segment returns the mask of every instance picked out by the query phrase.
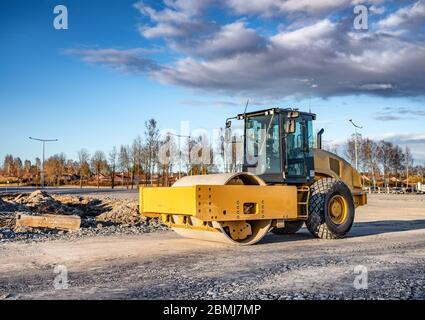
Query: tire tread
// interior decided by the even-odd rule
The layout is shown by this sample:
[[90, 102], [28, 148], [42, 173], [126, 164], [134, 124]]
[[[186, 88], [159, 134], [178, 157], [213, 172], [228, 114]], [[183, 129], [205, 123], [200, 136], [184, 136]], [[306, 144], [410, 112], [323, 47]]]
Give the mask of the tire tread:
[[342, 184], [345, 188], [346, 186], [342, 181], [331, 178], [323, 178], [316, 181], [311, 187], [309, 206], [309, 216], [306, 222], [306, 227], [315, 237], [323, 239], [336, 239], [343, 238], [345, 234], [343, 235], [336, 234], [336, 233], [329, 229], [325, 219], [325, 207], [326, 195], [339, 187], [339, 184]]

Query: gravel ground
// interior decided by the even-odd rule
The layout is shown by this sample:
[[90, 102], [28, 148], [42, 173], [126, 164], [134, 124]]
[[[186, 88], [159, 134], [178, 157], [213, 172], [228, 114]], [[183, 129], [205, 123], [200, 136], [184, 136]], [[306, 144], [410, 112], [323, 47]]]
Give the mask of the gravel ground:
[[[425, 209], [422, 196], [386, 195], [372, 195], [368, 206], [358, 209], [355, 225], [348, 238], [340, 240], [320, 240], [312, 238], [305, 228], [293, 236], [278, 236], [271, 233], [257, 245], [245, 247], [237, 247], [202, 241], [180, 238], [170, 230], [132, 235], [93, 237], [84, 237], [76, 239], [25, 243], [21, 241], [0, 244], [0, 297], [9, 299], [219, 299], [425, 299]], [[53, 269], [59, 265], [66, 267], [69, 287], [65, 289], [54, 288], [54, 282], [57, 275]], [[356, 289], [353, 284], [358, 275], [353, 271], [358, 265], [367, 269], [367, 289]]]
[[146, 233], [154, 232], [162, 230], [167, 230], [168, 228], [155, 220], [134, 225], [123, 225], [119, 224], [109, 225], [103, 225], [94, 220], [92, 224], [93, 226], [83, 228], [78, 231], [73, 232], [57, 231], [53, 230], [47, 231], [35, 230], [28, 232], [15, 232], [7, 228], [0, 228], [0, 243], [15, 242], [24, 242], [26, 243], [59, 240], [75, 240], [87, 237], [102, 237], [126, 235], [140, 235]]

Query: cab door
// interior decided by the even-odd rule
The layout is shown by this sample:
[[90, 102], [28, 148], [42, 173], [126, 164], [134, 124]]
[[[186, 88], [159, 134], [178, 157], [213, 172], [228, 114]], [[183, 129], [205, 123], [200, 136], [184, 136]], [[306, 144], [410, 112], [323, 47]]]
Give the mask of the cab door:
[[285, 140], [286, 152], [285, 166], [286, 182], [289, 183], [305, 183], [311, 180], [314, 176], [313, 142], [312, 123], [312, 117], [303, 115], [295, 120], [295, 132], [287, 135]]

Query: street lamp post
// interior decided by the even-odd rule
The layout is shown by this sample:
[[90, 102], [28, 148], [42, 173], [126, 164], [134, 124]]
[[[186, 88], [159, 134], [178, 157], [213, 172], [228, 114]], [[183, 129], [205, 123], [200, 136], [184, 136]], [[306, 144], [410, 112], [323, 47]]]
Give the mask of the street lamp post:
[[29, 137], [29, 139], [37, 141], [42, 142], [43, 149], [42, 160], [41, 178], [41, 183], [40, 181], [41, 187], [42, 188], [44, 188], [44, 171], [45, 153], [45, 143], [48, 142], [56, 142], [59, 140], [57, 139], [41, 139], [37, 138]]
[[182, 164], [182, 158], [181, 145], [180, 138], [188, 138], [188, 154], [189, 166], [190, 164], [190, 142], [191, 136], [190, 136], [175, 134], [168, 132], [168, 135], [174, 136], [179, 138], [178, 140], [179, 158], [179, 179], [181, 178]]
[[408, 148], [406, 145], [406, 184], [408, 189], [409, 187], [409, 163], [410, 159], [409, 158]]
[[355, 124], [352, 119], [349, 119], [349, 122], [354, 126], [355, 130], [355, 167], [357, 171], [358, 169], [358, 136], [357, 129], [361, 129], [364, 127]]

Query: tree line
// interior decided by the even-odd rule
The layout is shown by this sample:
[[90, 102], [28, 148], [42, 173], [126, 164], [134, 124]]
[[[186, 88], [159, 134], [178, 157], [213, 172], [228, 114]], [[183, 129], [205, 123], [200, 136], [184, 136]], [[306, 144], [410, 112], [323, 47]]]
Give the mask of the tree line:
[[[174, 178], [173, 173], [184, 170], [184, 174], [195, 174], [211, 172], [217, 169], [213, 164], [202, 165], [191, 160], [190, 150], [205, 138], [201, 136], [191, 138], [178, 150], [175, 138], [170, 135], [161, 138], [156, 119], [151, 119], [145, 122], [144, 134], [135, 138], [131, 144], [115, 146], [108, 152], [98, 150], [92, 154], [86, 149], [79, 150], [77, 160], [67, 159], [65, 153], [59, 153], [48, 158], [44, 163], [44, 181], [46, 185], [57, 186], [64, 184], [77, 184], [81, 187], [87, 185], [102, 186], [107, 185], [113, 188], [120, 185], [127, 188], [133, 188], [140, 185], [154, 185], [169, 186]], [[31, 185], [41, 185], [42, 176], [42, 161], [36, 157], [34, 164], [29, 160], [22, 161], [19, 157], [14, 157], [6, 154], [0, 174], [3, 177], [0, 182], [20, 183]], [[165, 149], [166, 154], [161, 154], [161, 149]], [[166, 148], [161, 148], [166, 144]]]
[[[357, 156], [358, 168], [375, 188], [378, 184], [387, 187], [390, 185], [398, 186], [423, 181], [425, 173], [425, 166], [421, 165], [416, 165], [409, 147], [403, 148], [396, 144], [385, 140], [376, 141], [369, 138], [365, 138], [358, 134], [354, 134], [345, 142], [343, 157], [354, 166], [356, 161], [356, 148], [357, 150]], [[339, 152], [334, 149], [333, 152]]]

